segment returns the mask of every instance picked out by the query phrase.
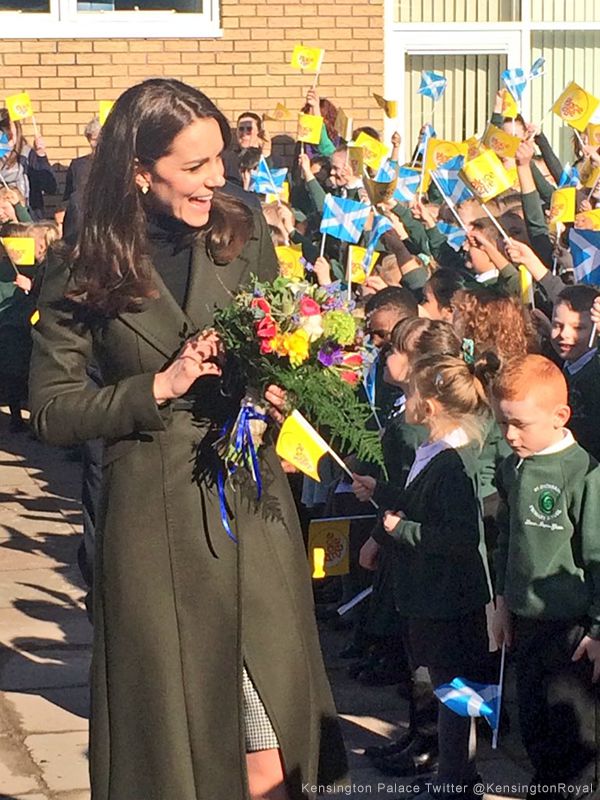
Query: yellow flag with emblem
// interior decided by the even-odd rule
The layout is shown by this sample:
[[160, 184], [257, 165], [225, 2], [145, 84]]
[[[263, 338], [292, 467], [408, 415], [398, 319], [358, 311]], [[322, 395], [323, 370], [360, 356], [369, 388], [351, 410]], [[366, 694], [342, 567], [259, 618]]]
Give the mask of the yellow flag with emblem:
[[281, 428], [276, 445], [276, 451], [279, 457], [296, 467], [296, 468], [316, 481], [320, 482], [318, 467], [320, 459], [331, 450], [325, 441], [303, 416], [299, 411], [295, 410], [286, 419]]
[[514, 158], [522, 140], [518, 137], [514, 136], [495, 126], [490, 124], [487, 127], [482, 138], [482, 144], [491, 149], [500, 157], [510, 158]]
[[577, 214], [575, 218], [575, 228], [596, 231], [600, 231], [600, 208], [588, 211], [584, 211]]
[[390, 119], [395, 119], [398, 115], [398, 102], [394, 100], [388, 100], [384, 99], [380, 94], [373, 93], [373, 97], [377, 103], [379, 107], [383, 110], [386, 116]]
[[318, 72], [320, 71], [324, 55], [324, 49], [307, 47], [300, 44], [296, 44], [293, 50], [290, 65], [293, 68], [308, 72]]
[[309, 144], [317, 145], [320, 141], [323, 125], [323, 118], [319, 116], [301, 113], [298, 118], [298, 133], [297, 137], [299, 141]]
[[114, 105], [114, 101], [100, 100], [99, 103], [98, 116], [100, 125], [103, 126]]
[[351, 276], [351, 282], [357, 284], [364, 284], [367, 278], [370, 276], [377, 261], [379, 254], [375, 252], [372, 256], [368, 269], [365, 272], [364, 261], [367, 253], [367, 249], [356, 245], [350, 245], [348, 249], [348, 256], [349, 268]]
[[464, 163], [461, 175], [476, 196], [481, 202], [485, 203], [512, 187], [513, 181], [494, 150], [488, 149], [475, 158]]
[[280, 275], [289, 279], [303, 279], [305, 276], [305, 270], [304, 266], [301, 262], [302, 256], [302, 247], [299, 245], [282, 245], [275, 248], [277, 257], [279, 263]]
[[552, 111], [572, 127], [581, 132], [585, 130], [596, 110], [600, 104], [600, 100], [586, 91], [575, 82], [571, 82], [556, 101], [552, 107]]
[[502, 98], [502, 108], [501, 113], [504, 118], [515, 119], [519, 113], [518, 105], [511, 93], [505, 88], [501, 90]]
[[31, 266], [35, 265], [35, 239], [30, 237], [2, 237], [0, 240], [12, 263], [16, 266]]
[[16, 94], [5, 97], [5, 106], [8, 112], [11, 121], [17, 121], [26, 119], [34, 116], [33, 108], [29, 94], [26, 92]]
[[335, 129], [339, 135], [345, 142], [349, 142], [352, 138], [353, 126], [353, 117], [348, 117], [341, 107], [339, 107], [337, 113], [335, 123]]
[[586, 131], [588, 138], [588, 143], [592, 146], [596, 148], [600, 147], [600, 124], [591, 124], [591, 123], [587, 125]]
[[466, 160], [472, 159], [479, 155], [483, 150], [484, 148], [480, 140], [475, 136], [473, 136], [466, 140], [462, 143], [466, 148]]
[[354, 176], [358, 177], [362, 176], [364, 169], [364, 152], [362, 147], [352, 146], [348, 146], [348, 163]]
[[389, 149], [387, 145], [372, 137], [363, 131], [359, 135], [355, 141], [354, 146], [363, 148], [363, 163], [374, 170], [378, 170], [384, 158], [387, 157]]
[[565, 187], [555, 190], [552, 194], [550, 207], [549, 220], [550, 224], [574, 222], [575, 218], [576, 204], [576, 187]]
[[435, 170], [450, 160], [460, 155], [466, 156], [468, 151], [468, 145], [464, 142], [457, 142], [438, 139], [433, 137], [428, 139], [425, 160], [423, 179], [420, 191], [424, 193], [429, 188], [431, 181], [430, 171]]
[[[327, 518], [310, 521], [308, 539], [308, 550], [314, 567], [313, 578], [348, 574], [350, 569], [349, 556], [349, 548], [351, 519], [347, 518]], [[324, 551], [324, 559], [321, 564], [320, 551]]]
[[287, 121], [291, 120], [295, 118], [295, 113], [289, 110], [285, 105], [281, 103], [277, 103], [274, 111], [270, 113], [263, 114], [263, 120], [270, 121]]

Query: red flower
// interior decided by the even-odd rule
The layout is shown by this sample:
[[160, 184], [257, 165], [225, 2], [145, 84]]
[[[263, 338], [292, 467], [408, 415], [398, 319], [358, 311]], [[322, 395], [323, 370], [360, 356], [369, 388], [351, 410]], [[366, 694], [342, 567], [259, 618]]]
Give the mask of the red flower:
[[257, 297], [259, 298], [254, 298], [251, 302], [251, 308], [254, 309], [259, 308], [265, 315], [269, 316], [271, 310], [269, 305], [267, 301], [262, 297]]
[[274, 320], [269, 316], [264, 316], [256, 325], [256, 333], [259, 338], [264, 339], [272, 339], [277, 333], [277, 326]]
[[260, 354], [269, 354], [273, 352], [272, 339], [268, 339], [264, 338], [266, 339], [261, 339], [260, 346]]
[[340, 374], [341, 379], [345, 382], [353, 385], [357, 383], [359, 379], [359, 375], [355, 372], [349, 371], [342, 371]]
[[319, 305], [316, 301], [311, 298], [307, 297], [303, 297], [300, 302], [299, 310], [302, 316], [313, 316], [321, 314], [321, 309]]
[[349, 353], [344, 355], [342, 362], [344, 366], [351, 368], [358, 368], [362, 366], [363, 360], [361, 353]]

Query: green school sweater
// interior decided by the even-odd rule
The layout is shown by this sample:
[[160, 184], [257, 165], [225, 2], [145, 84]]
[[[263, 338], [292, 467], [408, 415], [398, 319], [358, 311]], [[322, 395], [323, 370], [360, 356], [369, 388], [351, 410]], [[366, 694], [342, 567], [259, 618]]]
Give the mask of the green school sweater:
[[592, 635], [600, 637], [600, 466], [579, 444], [574, 443], [558, 453], [532, 456], [521, 460], [514, 453], [499, 466], [497, 477], [497, 485], [501, 500], [497, 520], [500, 531], [495, 559], [497, 593], [504, 596], [509, 609], [518, 616], [548, 620], [589, 618]]

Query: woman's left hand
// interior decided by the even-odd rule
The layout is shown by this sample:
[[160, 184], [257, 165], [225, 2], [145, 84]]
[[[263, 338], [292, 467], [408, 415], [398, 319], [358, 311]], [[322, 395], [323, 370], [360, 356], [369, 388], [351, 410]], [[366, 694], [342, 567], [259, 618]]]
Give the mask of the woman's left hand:
[[265, 398], [270, 406], [268, 410], [269, 415], [277, 422], [282, 424], [286, 416], [288, 395], [284, 389], [273, 384], [270, 384], [265, 391]]

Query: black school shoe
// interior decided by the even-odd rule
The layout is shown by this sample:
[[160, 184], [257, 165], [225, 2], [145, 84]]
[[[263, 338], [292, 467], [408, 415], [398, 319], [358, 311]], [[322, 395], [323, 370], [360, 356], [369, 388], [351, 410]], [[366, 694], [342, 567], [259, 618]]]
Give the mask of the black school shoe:
[[366, 747], [364, 751], [364, 755], [371, 760], [392, 756], [406, 749], [410, 745], [413, 740], [413, 733], [405, 733], [400, 739], [388, 744], [380, 746], [374, 746]]
[[437, 738], [432, 740], [425, 740], [421, 737], [417, 737], [402, 751], [372, 759], [374, 765], [385, 775], [397, 777], [416, 777], [431, 773], [437, 768], [438, 756]]

